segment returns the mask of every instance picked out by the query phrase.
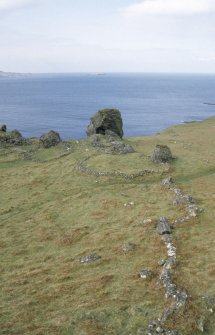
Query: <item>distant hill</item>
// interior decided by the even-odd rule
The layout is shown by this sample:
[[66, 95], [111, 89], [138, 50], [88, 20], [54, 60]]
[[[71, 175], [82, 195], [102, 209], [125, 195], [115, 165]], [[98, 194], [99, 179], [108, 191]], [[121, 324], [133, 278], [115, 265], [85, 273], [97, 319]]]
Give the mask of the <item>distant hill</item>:
[[12, 72], [8, 72], [0, 71], [0, 78], [14, 77], [18, 77], [26, 75], [30, 75], [28, 74], [18, 73]]

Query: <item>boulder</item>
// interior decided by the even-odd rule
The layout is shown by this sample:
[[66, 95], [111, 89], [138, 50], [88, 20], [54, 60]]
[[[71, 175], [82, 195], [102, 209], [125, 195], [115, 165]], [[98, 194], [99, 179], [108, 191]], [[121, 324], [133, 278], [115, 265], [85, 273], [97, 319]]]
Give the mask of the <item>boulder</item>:
[[162, 235], [167, 234], [171, 234], [171, 228], [168, 222], [168, 221], [165, 217], [161, 217], [157, 226], [157, 230], [158, 234]]
[[120, 111], [116, 109], [105, 109], [97, 111], [93, 116], [92, 115], [91, 121], [87, 129], [87, 135], [90, 136], [96, 134], [109, 135], [110, 131], [115, 134], [119, 136], [121, 139], [123, 136], [123, 124]]
[[5, 132], [7, 131], [7, 126], [5, 125], [0, 125], [0, 131]]
[[169, 147], [165, 145], [156, 145], [156, 147], [153, 153], [151, 158], [153, 162], [158, 163], [166, 163], [172, 161], [173, 157], [171, 151]]
[[28, 142], [22, 135], [18, 130], [14, 130], [10, 132], [1, 132], [0, 139], [0, 143], [4, 144], [17, 145], [27, 144]]
[[59, 133], [56, 132], [52, 130], [50, 132], [43, 134], [40, 138], [40, 142], [44, 148], [49, 148], [55, 146], [62, 141], [60, 137]]

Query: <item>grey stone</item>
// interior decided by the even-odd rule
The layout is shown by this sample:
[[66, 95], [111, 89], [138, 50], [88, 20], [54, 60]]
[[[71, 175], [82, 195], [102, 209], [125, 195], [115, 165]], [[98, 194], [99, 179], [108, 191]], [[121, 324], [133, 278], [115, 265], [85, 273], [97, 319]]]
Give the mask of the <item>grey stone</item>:
[[191, 217], [195, 217], [204, 210], [202, 210], [202, 209], [198, 207], [194, 204], [187, 206], [186, 210], [189, 216]]
[[126, 253], [127, 253], [134, 250], [136, 247], [136, 245], [135, 244], [130, 242], [127, 242], [122, 245], [122, 250]]
[[90, 263], [95, 262], [101, 259], [101, 256], [99, 256], [95, 254], [93, 254], [89, 255], [83, 256], [79, 258], [80, 263]]
[[162, 266], [165, 265], [165, 264], [167, 260], [165, 259], [161, 259], [158, 263], [158, 265]]
[[189, 220], [189, 216], [184, 216], [174, 221], [174, 224], [179, 224], [185, 222]]
[[191, 195], [180, 193], [178, 193], [173, 201], [173, 205], [179, 205], [183, 204], [192, 203], [190, 204], [194, 203], [194, 200]]
[[162, 185], [169, 187], [171, 187], [174, 183], [174, 181], [172, 177], [170, 176], [162, 180]]
[[158, 163], [167, 163], [172, 161], [173, 159], [173, 157], [171, 151], [169, 147], [165, 145], [156, 145], [156, 147], [153, 153], [151, 158], [153, 162]]
[[163, 234], [165, 235], [161, 235], [161, 239], [165, 242], [163, 243], [171, 243], [173, 239], [172, 234]]
[[139, 277], [143, 279], [147, 279], [152, 277], [153, 274], [151, 270], [147, 269], [143, 269], [143, 270], [139, 272]]
[[201, 319], [197, 321], [197, 330], [202, 331], [200, 332], [204, 332], [205, 328], [204, 330], [204, 323], [203, 319]]
[[155, 327], [157, 326], [157, 321], [153, 321], [148, 325], [148, 329], [152, 330], [156, 328]]
[[62, 141], [61, 140], [59, 133], [56, 132], [52, 130], [51, 131], [47, 133], [42, 135], [40, 138], [40, 142], [44, 148], [49, 148], [55, 146]]
[[167, 234], [171, 234], [171, 228], [169, 224], [167, 219], [165, 217], [161, 217], [157, 226], [157, 232], [161, 235]]
[[163, 324], [172, 316], [176, 309], [176, 303], [172, 303], [168, 308], [167, 307], [163, 313], [161, 320], [162, 324]]
[[89, 125], [87, 129], [87, 135], [90, 136], [94, 134], [99, 134], [106, 135], [110, 134], [109, 131], [110, 131], [116, 134], [121, 138], [123, 137], [123, 124], [120, 111], [116, 109], [102, 109], [104, 110], [100, 110], [93, 115], [91, 119], [91, 123]]
[[176, 263], [176, 259], [173, 255], [173, 257], [169, 257], [165, 262], [163, 265], [165, 265], [166, 270], [167, 269], [171, 269], [173, 265], [174, 266]]
[[134, 148], [129, 144], [125, 143], [122, 141], [115, 141], [111, 142], [111, 145], [108, 151], [107, 150], [107, 154], [109, 150], [109, 153], [118, 153], [122, 154], [133, 153], [135, 152]]

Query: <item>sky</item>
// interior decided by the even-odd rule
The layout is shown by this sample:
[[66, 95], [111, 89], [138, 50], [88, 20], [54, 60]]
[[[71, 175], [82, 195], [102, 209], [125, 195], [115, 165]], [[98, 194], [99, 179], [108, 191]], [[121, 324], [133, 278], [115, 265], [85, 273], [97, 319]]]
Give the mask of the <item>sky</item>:
[[56, 72], [158, 72], [201, 73], [215, 73], [215, 0], [62, 0], [0, 0], [0, 70], [14, 72]]

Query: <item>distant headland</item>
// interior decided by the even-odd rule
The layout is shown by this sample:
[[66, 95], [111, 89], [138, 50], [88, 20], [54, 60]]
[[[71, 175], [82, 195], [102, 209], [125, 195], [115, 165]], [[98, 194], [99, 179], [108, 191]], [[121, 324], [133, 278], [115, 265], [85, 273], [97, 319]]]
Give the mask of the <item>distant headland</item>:
[[16, 77], [27, 76], [25, 75], [29, 76], [31, 74], [29, 73], [24, 73], [10, 72], [0, 71], [0, 78], [9, 78]]

